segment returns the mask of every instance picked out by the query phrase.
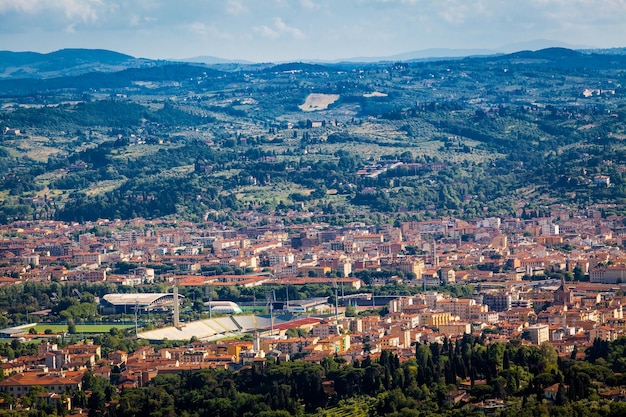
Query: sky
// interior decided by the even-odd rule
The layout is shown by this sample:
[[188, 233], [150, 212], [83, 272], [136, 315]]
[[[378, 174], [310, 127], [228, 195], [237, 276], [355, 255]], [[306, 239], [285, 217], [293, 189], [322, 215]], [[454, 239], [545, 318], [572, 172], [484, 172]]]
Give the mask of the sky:
[[258, 62], [272, 62], [306, 60], [333, 60], [357, 57], [384, 57], [416, 50], [436, 48], [461, 49], [500, 49], [517, 45], [522, 49], [525, 42], [543, 39], [578, 47], [610, 48], [626, 46], [626, 0], [0, 0], [0, 50], [49, 52], [64, 48], [87, 48], [108, 49], [139, 57], [158, 59], [180, 59], [201, 56], [209, 56]]

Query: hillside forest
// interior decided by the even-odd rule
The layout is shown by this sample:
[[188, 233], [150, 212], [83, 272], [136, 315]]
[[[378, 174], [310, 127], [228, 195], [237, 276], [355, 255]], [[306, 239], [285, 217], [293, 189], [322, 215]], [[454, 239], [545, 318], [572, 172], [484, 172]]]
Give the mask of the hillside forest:
[[624, 180], [625, 122], [623, 55], [597, 54], [555, 48], [507, 55], [426, 62], [315, 65], [304, 63], [218, 67], [170, 63], [111, 72], [41, 78], [0, 79], [0, 169], [1, 221], [51, 219], [80, 222], [101, 218], [168, 217], [197, 221], [216, 220], [239, 224], [239, 213], [246, 211], [282, 216], [286, 223], [325, 221], [335, 224], [380, 217], [390, 220], [425, 219], [448, 214], [467, 219], [481, 214], [535, 215], [555, 203], [579, 208], [595, 205], [607, 213], [622, 212], [626, 191]]

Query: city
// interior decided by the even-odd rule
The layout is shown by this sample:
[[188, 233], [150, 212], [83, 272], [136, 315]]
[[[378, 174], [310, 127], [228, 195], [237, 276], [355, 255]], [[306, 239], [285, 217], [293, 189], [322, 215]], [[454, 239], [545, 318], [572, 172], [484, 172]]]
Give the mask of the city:
[[91, 417], [484, 417], [616, 417], [626, 415], [626, 152], [626, 2], [555, 1], [293, 0], [164, 1], [70, 0], [0, 2], [0, 142], [0, 417], [86, 416]]
[[[209, 222], [203, 224], [161, 220], [103, 220], [81, 224], [52, 221], [24, 221], [2, 226], [0, 248], [3, 286], [30, 283], [107, 283], [130, 289], [125, 294], [100, 296], [97, 309], [102, 315], [126, 312], [132, 324], [132, 313], [144, 319], [149, 312], [167, 311], [167, 322], [134, 329], [139, 339], [157, 342], [183, 340], [179, 347], [143, 346], [133, 352], [111, 351], [104, 356], [91, 337], [61, 349], [49, 342], [39, 343], [37, 355], [4, 359], [3, 370], [10, 377], [0, 382], [0, 390], [20, 395], [31, 386], [55, 387], [51, 379], [59, 372], [67, 372], [67, 382], [50, 391], [59, 396], [69, 383], [80, 389], [80, 383], [68, 376], [88, 369], [108, 380], [114, 367], [119, 372], [118, 388], [143, 386], [157, 375], [209, 368], [239, 368], [272, 360], [320, 363], [330, 355], [351, 363], [377, 358], [385, 350], [395, 353], [402, 362], [415, 357], [415, 344], [453, 343], [467, 335], [479, 336], [485, 344], [519, 342], [540, 347], [548, 343], [560, 357], [577, 358], [598, 341], [612, 342], [625, 333], [623, 310], [626, 267], [623, 245], [626, 229], [623, 216], [603, 216], [599, 208], [574, 213], [564, 207], [552, 207], [548, 217], [534, 217], [530, 212], [514, 218], [487, 217], [465, 221], [452, 218], [387, 225], [350, 224], [339, 228], [320, 223], [285, 227], [280, 218], [269, 218], [263, 226], [236, 229]], [[171, 293], [199, 287], [205, 295], [223, 287], [270, 289], [271, 297], [257, 302], [266, 314], [244, 314], [234, 300], [212, 299], [204, 304], [200, 321], [180, 322]], [[3, 333], [10, 338], [51, 340], [55, 333], [32, 331], [58, 319], [50, 310], [30, 314], [31, 325], [9, 320]], [[325, 285], [331, 289], [331, 296], [301, 300], [275, 297], [305, 285]], [[165, 283], [167, 293], [150, 295], [155, 283]], [[473, 289], [460, 297], [449, 291], [455, 286]], [[133, 265], [126, 273], [118, 273], [119, 264]]]

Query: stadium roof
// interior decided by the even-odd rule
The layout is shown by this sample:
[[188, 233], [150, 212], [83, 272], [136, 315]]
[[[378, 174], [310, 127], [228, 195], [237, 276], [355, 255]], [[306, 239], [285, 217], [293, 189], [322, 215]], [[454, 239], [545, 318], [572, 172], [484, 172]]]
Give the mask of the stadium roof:
[[[125, 306], [123, 305], [143, 307], [157, 306], [169, 303], [173, 303], [173, 293], [135, 293], [133, 294], [107, 294], [102, 297], [103, 300], [112, 305], [117, 306]], [[179, 300], [185, 297], [179, 294]]]
[[21, 334], [26, 334], [30, 328], [35, 326], [38, 324], [36, 323], [32, 323], [28, 324], [12, 327], [7, 328], [0, 330], [0, 334], [3, 336], [13, 336]]
[[[272, 327], [272, 321], [270, 316], [240, 315], [232, 315], [234, 316], [223, 317], [212, 319], [206, 319], [185, 323], [178, 328], [171, 326], [142, 332], [138, 334], [138, 338], [156, 341], [165, 339], [172, 340], [188, 340], [194, 336], [201, 340], [211, 341], [242, 334], [256, 330], [266, 331]], [[274, 316], [274, 327], [285, 323], [291, 319], [292, 315]], [[307, 321], [300, 324], [309, 324]], [[321, 319], [313, 319], [318, 322]]]

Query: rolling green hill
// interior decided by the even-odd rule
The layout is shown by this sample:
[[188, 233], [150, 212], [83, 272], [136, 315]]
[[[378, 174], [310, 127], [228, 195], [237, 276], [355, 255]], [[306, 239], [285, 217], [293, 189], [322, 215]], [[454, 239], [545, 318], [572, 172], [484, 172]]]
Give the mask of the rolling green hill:
[[[223, 72], [200, 65], [163, 63], [155, 66], [50, 78], [45, 77], [0, 81], [0, 169], [1, 220], [52, 218], [67, 220], [171, 216], [190, 219], [235, 218], [242, 209], [282, 215], [289, 221], [321, 220], [339, 223], [374, 215], [408, 218], [424, 218], [449, 214], [467, 218], [486, 213], [509, 214], [541, 210], [555, 203], [578, 207], [599, 203], [610, 212], [622, 212], [626, 202], [625, 77], [623, 55], [597, 54], [555, 48], [504, 55], [427, 62], [319, 65], [292, 63], [267, 68]], [[91, 65], [124, 63], [128, 56], [102, 51], [65, 50], [47, 57], [16, 53], [12, 59], [17, 68], [30, 68], [40, 58], [51, 67], [62, 61]], [[332, 101], [313, 112], [300, 107], [307, 100], [321, 100], [332, 96]]]

